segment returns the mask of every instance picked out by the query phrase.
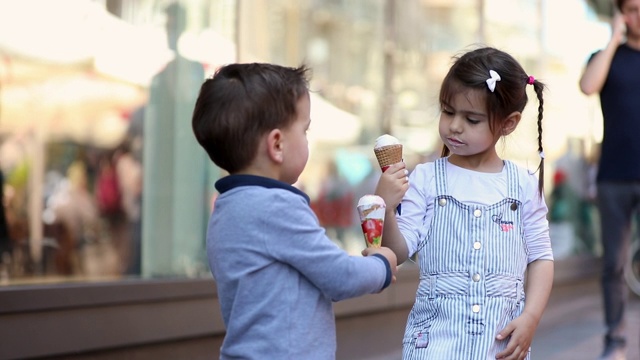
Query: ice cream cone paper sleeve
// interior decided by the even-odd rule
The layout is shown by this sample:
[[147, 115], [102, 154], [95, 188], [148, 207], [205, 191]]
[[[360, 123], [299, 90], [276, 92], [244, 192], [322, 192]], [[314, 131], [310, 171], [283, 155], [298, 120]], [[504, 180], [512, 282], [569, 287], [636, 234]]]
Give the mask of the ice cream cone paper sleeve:
[[362, 198], [359, 202], [357, 207], [361, 222], [361, 226], [366, 244], [367, 247], [371, 247], [378, 248], [382, 246], [382, 237], [384, 224], [385, 210], [385, 206], [384, 201], [379, 196], [369, 195]]

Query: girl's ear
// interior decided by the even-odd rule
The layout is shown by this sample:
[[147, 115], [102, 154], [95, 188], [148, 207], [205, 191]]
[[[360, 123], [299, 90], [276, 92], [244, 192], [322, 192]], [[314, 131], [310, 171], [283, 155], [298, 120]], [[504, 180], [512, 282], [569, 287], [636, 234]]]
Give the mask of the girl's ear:
[[517, 127], [521, 119], [521, 113], [516, 111], [507, 116], [502, 128], [502, 135], [505, 136], [511, 134]]
[[270, 159], [278, 164], [282, 163], [284, 157], [283, 154], [283, 135], [280, 129], [273, 129], [268, 133], [266, 141], [267, 143], [267, 151]]

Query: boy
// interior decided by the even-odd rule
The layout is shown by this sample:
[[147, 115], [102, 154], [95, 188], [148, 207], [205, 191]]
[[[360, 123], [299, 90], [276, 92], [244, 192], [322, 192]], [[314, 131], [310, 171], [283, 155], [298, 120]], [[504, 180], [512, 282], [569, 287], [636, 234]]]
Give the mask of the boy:
[[310, 124], [310, 103], [308, 90], [307, 67], [291, 68], [268, 64], [232, 64], [220, 68], [213, 77], [204, 82], [195, 106], [192, 123], [195, 136], [214, 163], [231, 174], [215, 182], [219, 194], [207, 230], [207, 251], [211, 270], [217, 284], [222, 313], [227, 332], [221, 350], [221, 359], [334, 359], [336, 348], [335, 321], [331, 302], [382, 291], [395, 277], [397, 259], [389, 248], [365, 249], [362, 257], [350, 256], [328, 239], [309, 205], [309, 196], [293, 186], [306, 165], [309, 151], [306, 135]]

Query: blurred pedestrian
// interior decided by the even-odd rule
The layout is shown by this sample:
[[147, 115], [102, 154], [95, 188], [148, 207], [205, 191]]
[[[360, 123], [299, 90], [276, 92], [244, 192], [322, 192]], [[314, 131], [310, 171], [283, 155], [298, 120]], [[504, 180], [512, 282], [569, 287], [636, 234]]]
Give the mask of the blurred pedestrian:
[[78, 250], [95, 238], [98, 231], [98, 210], [93, 196], [89, 191], [89, 187], [85, 163], [78, 159], [73, 161], [67, 169], [66, 178], [57, 185], [55, 191], [47, 201], [47, 208], [52, 211], [51, 221], [45, 228], [46, 235], [54, 237], [58, 245], [55, 255], [55, 269], [58, 274], [69, 275], [82, 273], [82, 266], [81, 257]]
[[[517, 61], [505, 52], [491, 48], [478, 48], [459, 57], [446, 75], [440, 91], [441, 114], [439, 124], [440, 136], [445, 145], [440, 159], [415, 166], [407, 182], [404, 163], [394, 164], [382, 174], [376, 192], [386, 200], [386, 210], [383, 244], [394, 250], [400, 264], [417, 252], [420, 268], [420, 281], [414, 305], [409, 316], [403, 340], [403, 359], [529, 359], [531, 343], [547, 302], [552, 287], [554, 266], [543, 189], [544, 154], [542, 149], [543, 83], [528, 75]], [[540, 154], [539, 177], [507, 160], [500, 159], [496, 149], [497, 142], [517, 128], [528, 100], [526, 88], [531, 84], [538, 100], [538, 150]], [[395, 209], [402, 200], [402, 215], [396, 215]]]
[[615, 0], [616, 8], [612, 23], [612, 33], [610, 41], [605, 48], [592, 54], [580, 80], [580, 88], [587, 96], [599, 92], [604, 125], [604, 129], [597, 178], [597, 199], [601, 220], [601, 237], [603, 253], [602, 286], [606, 328], [604, 347], [601, 359], [624, 359], [626, 351], [625, 321], [624, 317], [628, 294], [628, 289], [624, 280], [624, 267], [627, 260], [630, 244], [633, 214], [640, 204], [640, 165], [637, 161], [640, 157], [640, 143], [637, 139], [640, 129], [640, 0]]
[[120, 255], [122, 256], [122, 270], [125, 274], [132, 275], [139, 275], [141, 270], [141, 261], [140, 257], [141, 253], [141, 221], [142, 187], [143, 182], [142, 177], [142, 166], [139, 160], [135, 157], [131, 138], [126, 138], [119, 147], [117, 153], [114, 166], [120, 189], [122, 209], [126, 219], [127, 224], [124, 230], [125, 242], [123, 251]]
[[[5, 211], [4, 184], [4, 173], [0, 168], [0, 271], [8, 271], [8, 268], [11, 257], [12, 251], [12, 241], [9, 234], [9, 228]], [[0, 272], [0, 279], [2, 275]]]
[[306, 67], [290, 68], [267, 64], [232, 64], [220, 68], [212, 78], [204, 81], [194, 110], [192, 124], [196, 138], [214, 163], [231, 174], [215, 182], [219, 194], [207, 230], [207, 252], [211, 271], [216, 281], [224, 323], [227, 330], [221, 349], [221, 359], [334, 359], [336, 350], [336, 330], [332, 302], [382, 291], [392, 282], [396, 269], [396, 257], [389, 248], [369, 249], [361, 256], [350, 256], [327, 237], [310, 207], [308, 195], [294, 186], [307, 163], [309, 153], [307, 135], [310, 123], [310, 102]]
[[342, 246], [346, 246], [346, 238], [347, 232], [353, 221], [352, 211], [355, 207], [353, 190], [345, 177], [340, 172], [334, 160], [327, 164], [327, 172], [321, 184], [319, 193], [317, 198], [311, 205], [319, 220], [321, 226], [325, 227], [330, 232], [330, 236], [337, 240]]

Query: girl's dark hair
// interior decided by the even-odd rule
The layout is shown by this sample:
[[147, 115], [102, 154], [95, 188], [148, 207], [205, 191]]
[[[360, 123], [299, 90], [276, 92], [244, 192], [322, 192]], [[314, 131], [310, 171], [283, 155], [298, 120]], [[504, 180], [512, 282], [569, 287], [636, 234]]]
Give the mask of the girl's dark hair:
[[[538, 151], [540, 155], [539, 174], [539, 192], [542, 197], [544, 180], [544, 162], [542, 140], [543, 92], [545, 85], [527, 74], [520, 64], [510, 55], [503, 51], [489, 47], [482, 47], [468, 52], [456, 58], [453, 64], [442, 83], [439, 99], [441, 107], [445, 104], [450, 104], [454, 95], [472, 89], [486, 91], [486, 106], [488, 114], [490, 128], [492, 132], [502, 127], [502, 122], [513, 112], [522, 112], [529, 100], [525, 89], [528, 84], [532, 85], [539, 101], [537, 126], [538, 130]], [[488, 88], [486, 80], [490, 78], [489, 70], [493, 70], [499, 74], [501, 80], [497, 82], [493, 92]], [[449, 149], [444, 145], [441, 156], [449, 156]]]
[[232, 64], [221, 67], [214, 75], [202, 84], [195, 106], [192, 119], [192, 126], [196, 139], [216, 165], [230, 173], [235, 173], [249, 166], [257, 154], [260, 137], [274, 129], [288, 127], [296, 119], [298, 102], [302, 97], [308, 96], [309, 70], [305, 65], [294, 68], [262, 63]]

